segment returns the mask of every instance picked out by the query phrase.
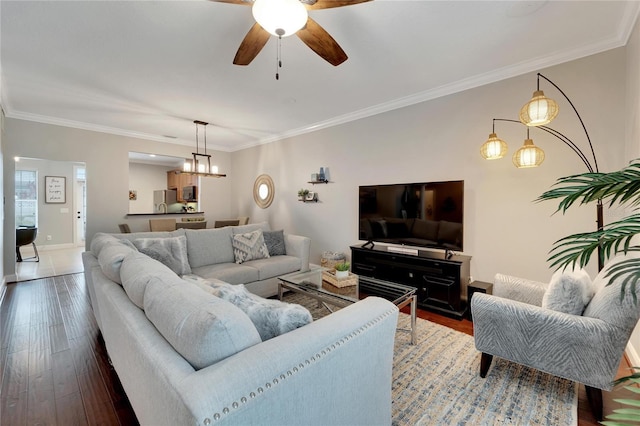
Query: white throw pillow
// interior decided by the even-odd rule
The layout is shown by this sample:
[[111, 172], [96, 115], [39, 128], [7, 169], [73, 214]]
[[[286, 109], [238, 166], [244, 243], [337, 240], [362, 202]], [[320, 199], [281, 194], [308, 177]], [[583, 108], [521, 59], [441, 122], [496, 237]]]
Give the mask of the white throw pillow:
[[594, 291], [591, 279], [584, 269], [570, 272], [558, 271], [552, 276], [551, 280], [542, 300], [542, 307], [569, 314], [577, 315], [581, 315], [586, 306], [594, 295]]

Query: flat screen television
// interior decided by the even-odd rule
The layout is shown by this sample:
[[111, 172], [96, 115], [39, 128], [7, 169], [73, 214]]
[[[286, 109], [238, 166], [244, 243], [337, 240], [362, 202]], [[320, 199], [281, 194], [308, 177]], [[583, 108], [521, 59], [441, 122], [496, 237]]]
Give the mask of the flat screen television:
[[464, 181], [448, 181], [399, 184], [371, 185], [359, 187], [359, 239], [371, 244], [377, 242], [448, 250], [463, 251]]

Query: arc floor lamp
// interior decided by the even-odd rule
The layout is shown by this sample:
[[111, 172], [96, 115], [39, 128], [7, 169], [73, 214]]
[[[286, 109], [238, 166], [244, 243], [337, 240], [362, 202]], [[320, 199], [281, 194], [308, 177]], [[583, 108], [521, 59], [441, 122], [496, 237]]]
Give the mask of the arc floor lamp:
[[[498, 137], [495, 131], [495, 122], [509, 122], [521, 124], [527, 126], [527, 136], [522, 147], [515, 152], [512, 158], [514, 165], [519, 168], [538, 167], [544, 160], [544, 151], [533, 143], [529, 131], [532, 126], [550, 134], [568, 146], [582, 161], [590, 173], [599, 173], [597, 160], [590, 137], [580, 114], [571, 100], [560, 87], [541, 73], [537, 73], [537, 87], [533, 94], [532, 99], [521, 108], [518, 120], [498, 118], [494, 118], [492, 132], [487, 140], [482, 146], [480, 150], [482, 157], [488, 160], [503, 158], [506, 154], [508, 149], [507, 143]], [[556, 88], [569, 103], [576, 115], [584, 131], [590, 152], [590, 156], [586, 155], [577, 144], [562, 133], [546, 125], [558, 115], [559, 109], [558, 104], [552, 99], [546, 97], [540, 87], [540, 78], [542, 78]], [[603, 229], [603, 209], [602, 200], [597, 200], [597, 215], [596, 219], [598, 232]], [[598, 267], [600, 271], [603, 267], [602, 248], [598, 249]]]

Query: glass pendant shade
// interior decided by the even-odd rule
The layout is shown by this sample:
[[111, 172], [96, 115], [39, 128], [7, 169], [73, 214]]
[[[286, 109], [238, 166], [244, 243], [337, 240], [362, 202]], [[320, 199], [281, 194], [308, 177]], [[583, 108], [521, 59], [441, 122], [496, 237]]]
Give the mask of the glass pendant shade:
[[298, 0], [256, 0], [252, 7], [252, 11], [254, 18], [262, 28], [271, 34], [284, 37], [292, 35], [305, 26], [308, 18], [308, 14], [304, 5]]
[[515, 152], [512, 158], [514, 165], [519, 168], [525, 168], [536, 167], [540, 165], [544, 160], [545, 156], [544, 152], [540, 147], [535, 146], [532, 139], [527, 139], [524, 141], [524, 145]]
[[520, 121], [527, 126], [538, 126], [546, 124], [552, 121], [557, 115], [559, 111], [558, 104], [553, 100], [545, 96], [543, 91], [538, 90], [533, 93], [532, 99], [523, 106], [520, 111]]
[[483, 158], [488, 160], [499, 159], [505, 156], [507, 152], [508, 148], [506, 143], [503, 139], [498, 138], [496, 133], [491, 133], [488, 139], [481, 147], [480, 152]]

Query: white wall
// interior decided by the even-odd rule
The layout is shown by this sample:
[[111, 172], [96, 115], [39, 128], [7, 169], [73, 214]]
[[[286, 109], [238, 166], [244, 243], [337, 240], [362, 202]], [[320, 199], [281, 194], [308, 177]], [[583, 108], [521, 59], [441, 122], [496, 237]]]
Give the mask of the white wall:
[[[637, 20], [633, 31], [626, 47], [627, 57], [627, 97], [626, 110], [627, 114], [626, 121], [627, 125], [626, 146], [627, 158], [640, 158], [640, 20]], [[630, 341], [631, 349], [627, 352], [632, 359], [632, 365], [640, 366], [640, 325], [635, 329]], [[636, 238], [636, 243], [640, 243], [640, 238]]]
[[[534, 128], [530, 136], [545, 150], [547, 158], [540, 168], [519, 170], [512, 165], [510, 157], [525, 139], [524, 125], [498, 122], [496, 130], [509, 144], [509, 158], [488, 162], [480, 157], [479, 150], [491, 131], [492, 117], [517, 119], [518, 110], [531, 96], [536, 86], [535, 74], [528, 74], [454, 95], [378, 115], [339, 126], [234, 153], [232, 160], [237, 212], [250, 213], [252, 220], [267, 219], [277, 228], [312, 237], [312, 261], [317, 262], [324, 250], [349, 251], [349, 246], [358, 242], [358, 185], [371, 184], [456, 180], [465, 180], [465, 254], [473, 256], [471, 273], [475, 279], [490, 281], [498, 271], [548, 282], [552, 273], [546, 262], [547, 254], [554, 241], [566, 235], [595, 227], [595, 206], [573, 209], [565, 215], [553, 215], [555, 203], [533, 203], [534, 199], [551, 186], [558, 177], [587, 171], [576, 155], [556, 139]], [[562, 88], [577, 106], [588, 127], [602, 171], [615, 170], [625, 163], [624, 128], [625, 50], [618, 49], [541, 71]], [[588, 151], [582, 128], [567, 103], [553, 87], [540, 83], [545, 93], [560, 102], [561, 114], [552, 124]], [[251, 192], [254, 179], [261, 173], [269, 173], [275, 181], [276, 195], [272, 207], [262, 211], [252, 203]], [[310, 186], [306, 183], [319, 166], [329, 166], [332, 184]], [[295, 200], [299, 187], [307, 187], [319, 193], [319, 203], [302, 203]]]
[[[4, 153], [3, 170], [5, 189], [14, 187], [14, 156], [46, 159], [60, 161], [84, 162], [86, 166], [87, 180], [87, 242], [91, 241], [92, 236], [97, 232], [119, 232], [118, 223], [128, 222], [133, 232], [148, 230], [148, 217], [135, 218], [127, 217], [129, 203], [128, 196], [129, 185], [128, 158], [128, 151], [145, 152], [185, 158], [189, 156], [193, 147], [161, 143], [126, 137], [7, 118], [5, 122], [5, 132], [3, 140]], [[216, 184], [224, 189], [215, 192], [215, 200], [203, 207], [212, 206], [211, 212], [205, 211], [206, 215], [228, 216], [230, 211], [230, 190], [224, 188], [230, 185], [230, 178], [223, 178]], [[14, 219], [7, 214], [4, 224], [4, 247], [11, 247], [15, 246]], [[15, 254], [13, 250], [5, 250], [3, 254], [4, 262], [4, 276], [12, 276], [15, 271]], [[230, 170], [230, 153], [212, 151], [215, 160], [222, 174]], [[14, 207], [13, 193], [6, 193], [5, 212], [13, 212]]]

